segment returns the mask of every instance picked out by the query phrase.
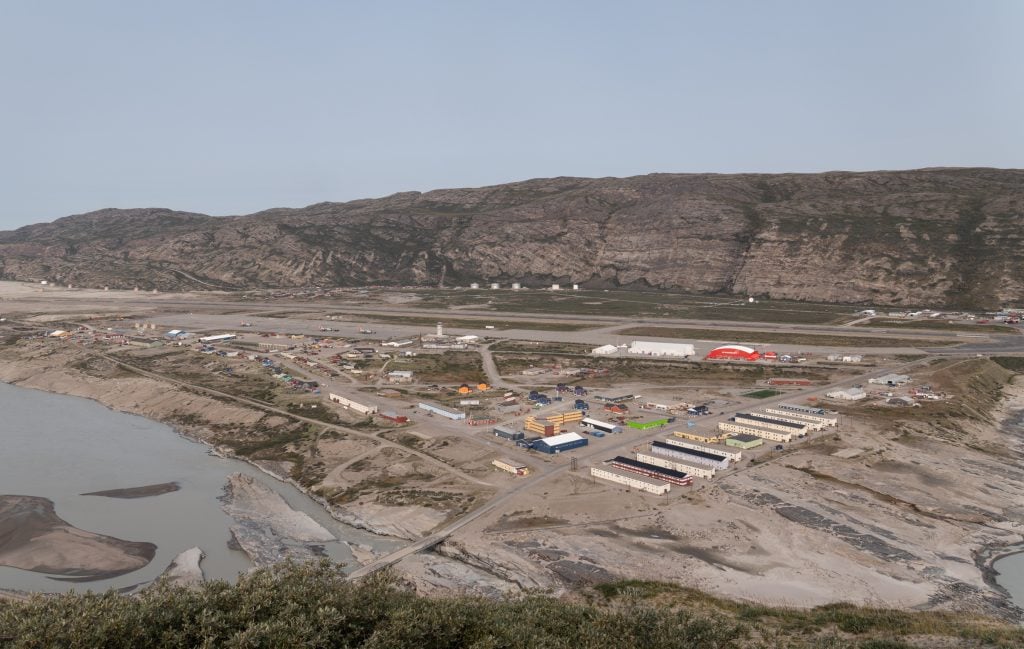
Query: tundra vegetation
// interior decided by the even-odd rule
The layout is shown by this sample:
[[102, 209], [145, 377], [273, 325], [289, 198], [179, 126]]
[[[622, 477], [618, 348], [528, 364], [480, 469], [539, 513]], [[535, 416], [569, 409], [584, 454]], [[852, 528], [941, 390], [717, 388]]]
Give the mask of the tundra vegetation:
[[161, 582], [133, 598], [115, 593], [71, 593], [50, 597], [37, 595], [26, 601], [0, 600], [0, 647], [11, 649], [43, 647], [133, 649], [156, 647], [319, 647], [401, 649], [532, 647], [586, 649], [684, 649], [773, 649], [785, 647], [816, 649], [895, 649], [915, 647], [1020, 647], [1024, 642], [1024, 630], [998, 621], [949, 613], [914, 613], [837, 604], [806, 610], [783, 609], [725, 601], [691, 590], [654, 582], [617, 582], [603, 585], [569, 600], [538, 594], [500, 600], [458, 596], [439, 598], [421, 597], [401, 588], [391, 573], [382, 573], [357, 583], [347, 581], [337, 565], [322, 561], [304, 564], [286, 563], [244, 574], [235, 585], [216, 580], [191, 589]]

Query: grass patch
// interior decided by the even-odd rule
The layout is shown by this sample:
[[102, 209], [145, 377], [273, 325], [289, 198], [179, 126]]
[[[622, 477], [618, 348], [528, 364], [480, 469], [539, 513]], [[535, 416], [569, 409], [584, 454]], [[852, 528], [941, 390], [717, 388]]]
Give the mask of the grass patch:
[[400, 366], [401, 370], [410, 370], [415, 373], [414, 378], [418, 383], [467, 383], [471, 385], [475, 385], [486, 380], [481, 358], [478, 352], [447, 351], [439, 354], [433, 354], [421, 353], [414, 357], [404, 358]]
[[776, 300], [748, 303], [746, 298], [724, 295], [699, 295], [650, 290], [604, 290], [554, 291], [544, 290], [504, 291], [423, 289], [413, 293], [421, 299], [418, 305], [425, 308], [449, 308], [455, 306], [469, 306], [498, 312], [620, 316], [707, 319], [758, 322], [818, 324], [836, 324], [849, 320], [855, 308], [843, 305]]
[[991, 360], [1003, 368], [1016, 373], [1024, 373], [1024, 357], [992, 357]]
[[743, 394], [740, 396], [751, 398], [762, 399], [781, 395], [784, 392], [772, 389], [764, 389]]
[[628, 328], [618, 332], [619, 335], [643, 336], [720, 341], [738, 341], [752, 343], [804, 344], [825, 347], [922, 347], [945, 346], [962, 343], [959, 341], [889, 338], [883, 337], [853, 336], [823, 334], [801, 334], [760, 331], [733, 331], [717, 329], [679, 328], [645, 326]]
[[475, 329], [483, 329], [487, 326], [491, 326], [496, 330], [518, 329], [533, 330], [566, 331], [577, 331], [590, 329], [600, 326], [595, 324], [535, 321], [505, 320], [499, 317], [474, 319], [464, 318], [454, 319], [443, 317], [411, 316], [368, 314], [361, 313], [357, 314], [333, 313], [329, 315], [372, 323], [395, 324], [404, 324], [428, 327], [432, 330], [440, 320], [446, 327], [451, 327]]
[[868, 322], [858, 323], [854, 327], [876, 327], [944, 331], [959, 331], [981, 333], [1017, 333], [1017, 328], [1008, 325], [994, 324], [977, 324], [969, 322], [938, 319], [916, 320], [874, 319]]

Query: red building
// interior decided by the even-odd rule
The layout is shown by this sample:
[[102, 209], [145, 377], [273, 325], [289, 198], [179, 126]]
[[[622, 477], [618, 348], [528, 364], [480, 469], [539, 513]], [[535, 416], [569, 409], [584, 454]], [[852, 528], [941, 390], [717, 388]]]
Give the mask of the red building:
[[753, 349], [745, 346], [737, 345], [725, 345], [712, 350], [707, 354], [706, 359], [713, 360], [736, 360], [755, 361], [760, 358], [760, 353]]

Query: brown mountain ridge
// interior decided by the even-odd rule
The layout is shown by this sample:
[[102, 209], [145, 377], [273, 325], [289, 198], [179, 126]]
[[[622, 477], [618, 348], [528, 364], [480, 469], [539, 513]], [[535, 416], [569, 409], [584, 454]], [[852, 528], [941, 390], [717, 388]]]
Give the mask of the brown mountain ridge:
[[47, 280], [79, 286], [173, 289], [386, 285], [465, 285], [472, 281], [521, 282], [527, 287], [559, 282], [598, 288], [631, 287], [848, 303], [987, 308], [1024, 301], [1021, 239], [1024, 234], [1024, 170], [940, 168], [923, 170], [802, 174], [656, 174], [627, 178], [551, 178], [478, 188], [399, 193], [385, 198], [318, 204], [299, 209], [273, 209], [246, 216], [218, 217], [160, 209], [107, 209], [0, 233], [0, 278], [17, 280]]

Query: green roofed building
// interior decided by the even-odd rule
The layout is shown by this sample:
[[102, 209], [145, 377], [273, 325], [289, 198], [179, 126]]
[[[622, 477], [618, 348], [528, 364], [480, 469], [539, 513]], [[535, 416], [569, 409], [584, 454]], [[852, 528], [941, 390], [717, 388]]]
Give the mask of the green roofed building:
[[668, 418], [664, 418], [647, 421], [630, 421], [626, 423], [629, 427], [640, 430], [646, 430], [659, 427], [664, 426], [670, 423]]
[[728, 446], [736, 447], [744, 450], [753, 448], [762, 445], [764, 440], [761, 438], [753, 435], [745, 434], [738, 434], [725, 439], [725, 444]]

